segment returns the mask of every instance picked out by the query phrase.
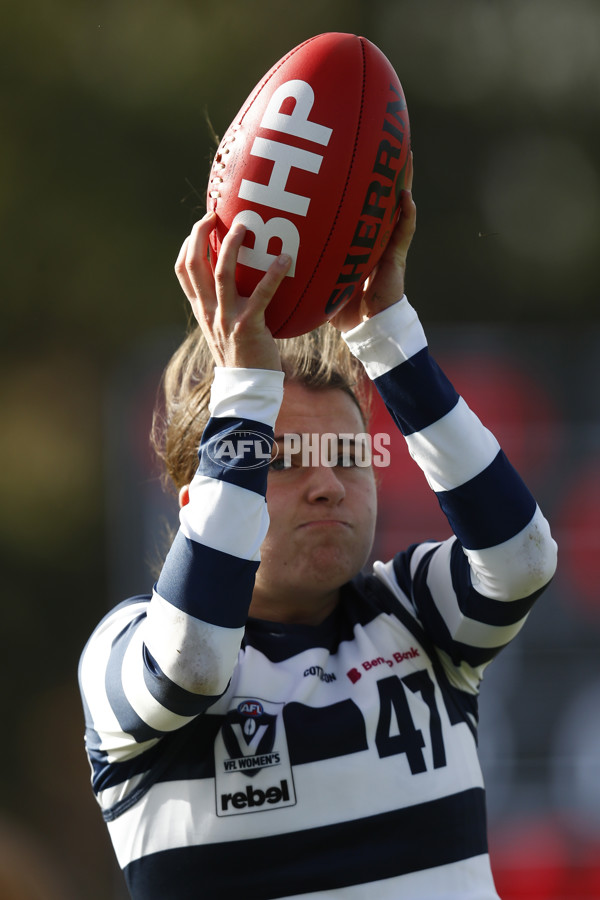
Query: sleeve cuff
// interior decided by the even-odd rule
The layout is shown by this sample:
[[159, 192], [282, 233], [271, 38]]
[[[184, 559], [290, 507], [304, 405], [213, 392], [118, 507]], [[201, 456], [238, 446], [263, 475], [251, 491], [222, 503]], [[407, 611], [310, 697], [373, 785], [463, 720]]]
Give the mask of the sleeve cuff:
[[342, 335], [352, 354], [361, 361], [369, 378], [374, 379], [396, 367], [426, 347], [427, 340], [416, 312], [405, 296], [401, 300], [360, 324]]
[[212, 385], [209, 409], [210, 415], [215, 418], [236, 417], [254, 420], [274, 428], [276, 419], [282, 402], [284, 374], [282, 371], [244, 368], [216, 367], [214, 380]]

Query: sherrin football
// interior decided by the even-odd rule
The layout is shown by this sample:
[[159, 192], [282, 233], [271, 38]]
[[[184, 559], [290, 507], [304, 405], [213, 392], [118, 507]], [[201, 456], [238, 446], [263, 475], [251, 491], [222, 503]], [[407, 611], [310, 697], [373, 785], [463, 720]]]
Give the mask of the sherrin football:
[[395, 224], [409, 157], [410, 133], [406, 103], [399, 78], [385, 55], [366, 38], [344, 33], [325, 33], [305, 41], [276, 63], [254, 89], [225, 133], [216, 154], [209, 177], [207, 208], [216, 212], [217, 223], [210, 240], [211, 261], [214, 266], [223, 238], [234, 223], [241, 222], [247, 229], [236, 271], [236, 285], [241, 296], [249, 296], [273, 260], [283, 251], [292, 257], [291, 268], [267, 309], [267, 324], [275, 337], [286, 338], [308, 332], [327, 321], [355, 296], [381, 257]]

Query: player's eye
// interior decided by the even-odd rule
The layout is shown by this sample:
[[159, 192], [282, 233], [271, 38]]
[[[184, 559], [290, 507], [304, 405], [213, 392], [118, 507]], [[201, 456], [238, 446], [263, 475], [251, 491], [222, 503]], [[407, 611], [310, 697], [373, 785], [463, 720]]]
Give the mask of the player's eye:
[[269, 465], [269, 469], [272, 471], [282, 471], [288, 469], [292, 467], [292, 463], [290, 459], [286, 459], [285, 455], [279, 455], [274, 457]]

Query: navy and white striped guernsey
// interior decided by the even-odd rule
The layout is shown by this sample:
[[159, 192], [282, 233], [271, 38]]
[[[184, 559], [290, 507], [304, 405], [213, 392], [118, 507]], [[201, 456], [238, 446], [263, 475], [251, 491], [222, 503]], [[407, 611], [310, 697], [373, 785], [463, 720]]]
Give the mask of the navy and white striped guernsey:
[[496, 896], [487, 853], [484, 790], [476, 749], [477, 695], [483, 668], [521, 629], [531, 605], [554, 574], [556, 551], [545, 517], [495, 441], [431, 359], [417, 315], [405, 299], [345, 335], [349, 348], [360, 358], [405, 437], [409, 451], [437, 495], [455, 536], [445, 542], [415, 544], [343, 587], [340, 606], [318, 627], [248, 620], [248, 607], [269, 515], [265, 501], [267, 470], [218, 466], [210, 443], [239, 428], [272, 432], [282, 396], [282, 373], [217, 368], [211, 398], [211, 419], [204, 434], [188, 505], [181, 510], [180, 527], [152, 595], [134, 597], [116, 607], [97, 627], [82, 654], [80, 673], [92, 782], [132, 897], [138, 900], [314, 898], [444, 900], [493, 900]]

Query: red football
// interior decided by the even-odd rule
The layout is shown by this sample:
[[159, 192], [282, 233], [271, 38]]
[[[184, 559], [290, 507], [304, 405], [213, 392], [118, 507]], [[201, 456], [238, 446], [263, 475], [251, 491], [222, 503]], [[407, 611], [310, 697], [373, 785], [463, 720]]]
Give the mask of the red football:
[[277, 62], [253, 90], [223, 137], [213, 162], [208, 187], [208, 209], [217, 212], [217, 226], [211, 238], [211, 260], [214, 266], [223, 238], [234, 222], [241, 222], [248, 230], [238, 258], [236, 281], [240, 295], [249, 296], [275, 257], [283, 251], [291, 255], [293, 264], [267, 310], [267, 324], [277, 338], [291, 337], [310, 331], [328, 320], [358, 292], [382, 255], [395, 223], [409, 156], [410, 132], [405, 98], [397, 74], [383, 53], [366, 38], [344, 33], [324, 33], [301, 44]]

